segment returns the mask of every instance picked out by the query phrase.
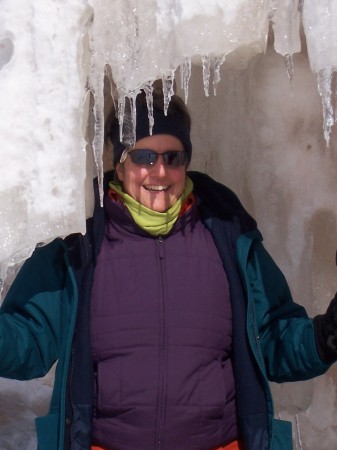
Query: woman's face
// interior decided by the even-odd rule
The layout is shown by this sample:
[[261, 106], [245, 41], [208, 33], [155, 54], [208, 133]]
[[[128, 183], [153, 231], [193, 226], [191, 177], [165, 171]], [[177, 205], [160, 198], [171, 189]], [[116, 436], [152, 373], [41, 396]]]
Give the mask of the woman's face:
[[[148, 208], [158, 212], [165, 212], [173, 205], [183, 192], [185, 184], [186, 170], [186, 166], [169, 166], [164, 163], [163, 157], [159, 157], [153, 165], [139, 165], [132, 162], [129, 154], [126, 159], [122, 164], [118, 163], [116, 169], [118, 177], [123, 186], [125, 192], [137, 201]], [[163, 153], [170, 150], [175, 150], [184, 151], [183, 145], [179, 139], [171, 135], [159, 134], [146, 137], [137, 141], [134, 149], [148, 149], [153, 150], [158, 153]]]

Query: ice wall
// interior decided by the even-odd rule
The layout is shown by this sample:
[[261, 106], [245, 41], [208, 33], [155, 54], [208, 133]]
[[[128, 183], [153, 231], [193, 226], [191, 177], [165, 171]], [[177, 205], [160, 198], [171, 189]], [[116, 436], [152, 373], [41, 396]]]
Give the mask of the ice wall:
[[[301, 50], [300, 34], [301, 22], [307, 38], [311, 68], [317, 77], [319, 91], [322, 97], [325, 141], [329, 141], [335, 118], [334, 107], [335, 102], [333, 85], [336, 65], [336, 5], [329, 0], [284, 1], [268, 0], [204, 1], [186, 0], [75, 0], [65, 9], [61, 0], [29, 0], [23, 6], [21, 0], [3, 0], [1, 5], [0, 44], [0, 83], [3, 88], [0, 106], [0, 130], [3, 156], [0, 175], [0, 272], [3, 278], [7, 267], [27, 257], [36, 245], [73, 232], [84, 232], [85, 219], [91, 212], [89, 199], [92, 171], [88, 170], [87, 135], [85, 131], [89, 109], [87, 92], [92, 91], [94, 118], [93, 149], [96, 171], [101, 182], [103, 177], [104, 106], [103, 87], [104, 75], [113, 80], [112, 97], [118, 109], [119, 120], [125, 125], [121, 139], [131, 146], [134, 140], [134, 99], [141, 88], [146, 90], [150, 107], [153, 80], [162, 78], [168, 106], [175, 78], [180, 82], [185, 100], [189, 99], [189, 83], [194, 65], [201, 65], [203, 84], [198, 97], [215, 93], [220, 81], [220, 68], [224, 64], [243, 68], [256, 55], [265, 51], [270, 26], [274, 29], [276, 51], [284, 56], [289, 78], [293, 76], [293, 55]], [[131, 111], [124, 109], [128, 98], [131, 102]]]
[[1, 90], [0, 113], [1, 158], [0, 173], [0, 280], [7, 267], [29, 256], [37, 243], [46, 242], [58, 236], [64, 236], [74, 231], [84, 231], [85, 213], [84, 181], [86, 174], [86, 159], [83, 120], [86, 126], [84, 110], [84, 100], [86, 77], [82, 53], [82, 39], [86, 32], [87, 5], [82, 1], [72, 1], [65, 9], [60, 1], [40, 1], [2, 0], [0, 14], [0, 82]]
[[265, 50], [268, 28], [269, 1], [255, 0], [240, 0], [225, 2], [218, 0], [210, 0], [206, 3], [201, 1], [151, 0], [138, 1], [134, 0], [89, 0], [96, 14], [90, 32], [91, 70], [89, 74], [89, 86], [95, 97], [96, 134], [93, 144], [99, 179], [103, 176], [102, 160], [104, 131], [103, 126], [104, 119], [103, 90], [103, 79], [105, 74], [113, 80], [114, 90], [112, 94], [118, 107], [119, 122], [125, 125], [121, 138], [127, 145], [132, 146], [135, 140], [134, 111], [132, 106], [130, 112], [125, 109], [125, 99], [130, 99], [132, 105], [139, 91], [143, 88], [147, 92], [150, 106], [153, 81], [162, 77], [167, 107], [173, 91], [173, 84], [176, 69], [180, 66], [186, 101], [188, 96], [188, 83], [191, 71], [191, 61], [203, 64], [204, 90], [208, 96], [211, 69], [215, 68], [216, 77], [226, 55], [237, 51], [237, 62], [241, 64], [246, 62], [254, 55]]
[[[237, 67], [244, 65], [255, 55], [265, 50], [269, 26], [273, 27], [275, 39], [274, 46], [276, 52], [284, 56], [289, 78], [293, 75], [293, 55], [301, 51], [300, 29], [302, 25], [307, 38], [311, 67], [317, 78], [319, 92], [322, 97], [324, 120], [324, 135], [328, 145], [335, 118], [332, 89], [333, 77], [337, 65], [336, 34], [337, 6], [332, 1], [324, 0], [241, 0], [226, 2], [215, 0], [205, 2], [190, 0], [131, 0], [127, 1], [89, 0], [95, 12], [95, 20], [90, 32], [92, 72], [89, 76], [90, 86], [96, 97], [95, 113], [97, 118], [96, 136], [94, 144], [95, 156], [100, 165], [103, 148], [103, 105], [102, 90], [104, 73], [113, 78], [115, 89], [113, 94], [118, 110], [120, 123], [126, 122], [125, 132], [120, 135], [127, 145], [133, 146], [135, 135], [132, 120], [135, 112], [125, 113], [125, 99], [130, 99], [132, 104], [140, 89], [144, 89], [151, 96], [152, 81], [162, 77], [168, 105], [176, 69], [180, 69], [181, 84], [187, 101], [192, 62], [202, 65], [204, 92], [207, 97], [211, 88], [215, 92], [220, 79], [220, 68], [226, 59]], [[102, 165], [98, 170], [102, 177]]]

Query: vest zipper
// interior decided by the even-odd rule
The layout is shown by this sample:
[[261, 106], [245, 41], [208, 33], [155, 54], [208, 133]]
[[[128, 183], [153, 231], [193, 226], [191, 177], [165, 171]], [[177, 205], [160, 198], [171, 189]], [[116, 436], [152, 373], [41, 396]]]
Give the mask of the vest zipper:
[[160, 235], [157, 239], [157, 243], [158, 253], [161, 288], [160, 303], [160, 330], [159, 353], [159, 382], [157, 404], [157, 418], [156, 425], [155, 446], [155, 450], [159, 450], [162, 449], [162, 438], [165, 414], [167, 390], [167, 355], [166, 351], [167, 347], [166, 342], [167, 337], [166, 322], [166, 299], [164, 277], [164, 245], [163, 247], [164, 240]]

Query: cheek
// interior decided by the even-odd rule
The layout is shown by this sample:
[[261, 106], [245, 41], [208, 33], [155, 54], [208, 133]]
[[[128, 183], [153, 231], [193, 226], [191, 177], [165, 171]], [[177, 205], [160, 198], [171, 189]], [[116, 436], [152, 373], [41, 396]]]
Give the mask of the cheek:
[[117, 174], [120, 181], [126, 184], [131, 184], [135, 183], [142, 178], [142, 174], [140, 168], [136, 168], [132, 165], [128, 159], [122, 164], [118, 164], [116, 168]]
[[148, 171], [145, 169], [140, 167], [136, 167], [132, 166], [133, 167], [129, 168], [125, 161], [123, 168], [122, 166], [120, 170], [121, 172], [121, 177], [119, 177], [120, 181], [123, 182], [123, 185], [126, 192], [132, 195], [136, 192], [138, 193], [141, 186], [148, 175]]
[[172, 179], [172, 180], [177, 187], [177, 188], [182, 189], [184, 188], [185, 182], [186, 174], [185, 170], [182, 169], [182, 170], [176, 173]]

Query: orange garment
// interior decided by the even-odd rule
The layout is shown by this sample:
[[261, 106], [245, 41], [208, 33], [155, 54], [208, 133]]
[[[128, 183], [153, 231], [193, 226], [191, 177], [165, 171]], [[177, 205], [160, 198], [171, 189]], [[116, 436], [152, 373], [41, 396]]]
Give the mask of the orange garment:
[[[232, 442], [232, 443], [218, 449], [216, 450], [239, 450], [239, 448], [238, 441], [237, 441]], [[104, 450], [103, 448], [95, 446], [94, 447], [93, 445], [92, 450]]]
[[239, 445], [238, 441], [233, 441], [233, 442], [223, 447], [221, 447], [218, 449], [216, 450], [239, 450]]

